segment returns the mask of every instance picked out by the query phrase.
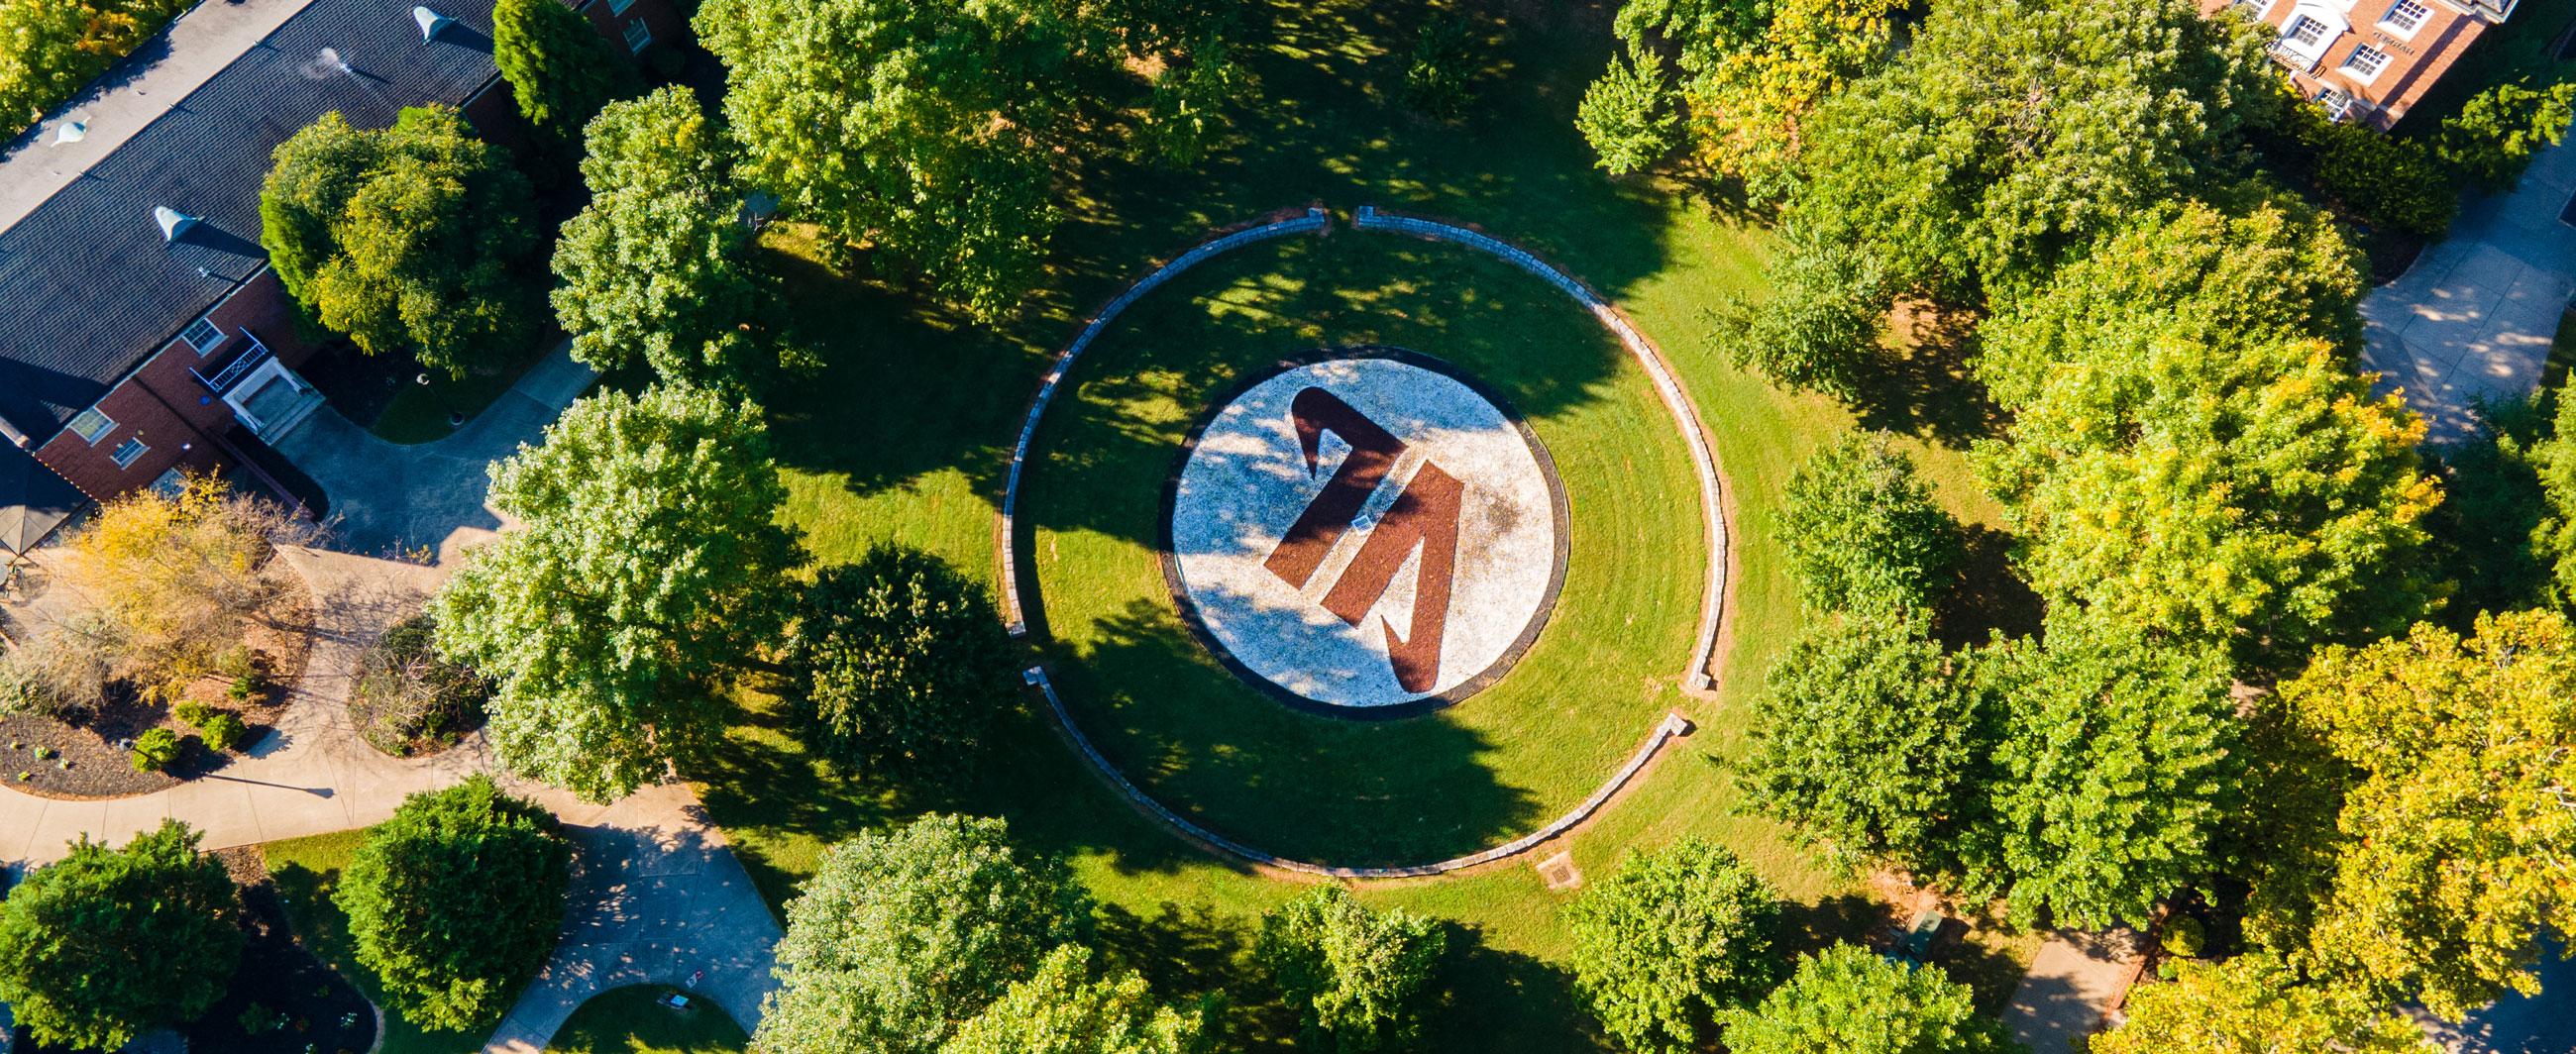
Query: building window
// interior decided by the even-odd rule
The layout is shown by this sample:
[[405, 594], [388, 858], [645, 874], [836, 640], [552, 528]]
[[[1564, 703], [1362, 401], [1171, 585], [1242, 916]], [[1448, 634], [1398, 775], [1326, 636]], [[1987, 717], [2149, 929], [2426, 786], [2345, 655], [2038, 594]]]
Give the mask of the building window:
[[2284, 39], [2303, 47], [2313, 47], [2323, 39], [2328, 27], [2317, 19], [2304, 15], [2296, 15], [2283, 32]]
[[2422, 26], [2429, 17], [2430, 9], [2418, 0], [2397, 0], [2381, 19], [2381, 24], [2404, 34], [2410, 34]]
[[621, 15], [632, 6], [635, 0], [608, 0], [608, 10], [613, 15]]
[[201, 356], [209, 352], [224, 339], [224, 333], [207, 318], [199, 318], [182, 332], [181, 339], [188, 343], [196, 353]]
[[111, 453], [111, 459], [120, 468], [128, 467], [149, 449], [139, 438], [130, 438]]
[[2345, 120], [2350, 114], [2355, 101], [2349, 94], [2337, 89], [2327, 88], [2316, 97], [2318, 102], [2330, 118], [2337, 121]]
[[639, 19], [628, 23], [624, 26], [623, 37], [632, 52], [639, 53], [650, 44], [652, 39], [649, 27], [645, 22]]
[[94, 445], [115, 428], [116, 422], [94, 407], [82, 411], [69, 423], [68, 428], [87, 442]]
[[2359, 80], [2367, 81], [2374, 77], [2388, 63], [2389, 55], [2365, 44], [2356, 47], [2343, 64], [2344, 71]]

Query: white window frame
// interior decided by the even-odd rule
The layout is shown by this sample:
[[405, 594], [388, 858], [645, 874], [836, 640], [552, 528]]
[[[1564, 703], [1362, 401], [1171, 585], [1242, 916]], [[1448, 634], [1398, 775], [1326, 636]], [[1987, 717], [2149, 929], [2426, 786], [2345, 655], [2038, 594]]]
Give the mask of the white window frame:
[[[69, 430], [93, 446], [115, 431], [117, 422], [93, 405], [74, 417], [67, 426]], [[93, 418], [100, 424], [93, 430], [85, 430], [82, 423]]]
[[[2389, 66], [2392, 56], [2388, 53], [2366, 44], [2356, 46], [2354, 50], [2346, 56], [2340, 68], [2346, 76], [2360, 83], [2368, 83]], [[2375, 63], [2365, 68], [2360, 61], [2365, 54], [2376, 57]]]
[[639, 53], [653, 42], [649, 25], [641, 18], [626, 23], [622, 32], [623, 37], [631, 53]]
[[[2326, 39], [2326, 34], [2333, 28], [2319, 19], [2303, 14], [2294, 14], [2282, 30], [2282, 40], [2290, 46], [2301, 49], [2316, 47]], [[2303, 28], [2314, 26], [2314, 34], [2303, 38], [2300, 34]]]
[[129, 439], [111, 452], [110, 459], [121, 469], [128, 468], [151, 448], [141, 440], [139, 436]]
[[[223, 343], [228, 335], [208, 317], [200, 317], [183, 330], [179, 339], [188, 344], [201, 357]], [[202, 345], [196, 335], [202, 329], [212, 336]]]
[[[2431, 9], [2423, 0], [2395, 0], [2381, 16], [2378, 25], [2402, 38], [2409, 38], [2430, 21]], [[2412, 23], [2399, 20], [2400, 12], [2411, 7], [2414, 13]]]

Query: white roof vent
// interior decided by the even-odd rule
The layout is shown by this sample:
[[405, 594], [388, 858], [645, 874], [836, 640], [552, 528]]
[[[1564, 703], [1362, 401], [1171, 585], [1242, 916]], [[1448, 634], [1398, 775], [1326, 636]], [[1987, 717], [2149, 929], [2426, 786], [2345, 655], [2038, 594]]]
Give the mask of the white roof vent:
[[181, 213], [165, 206], [155, 206], [153, 210], [154, 219], [164, 234], [166, 244], [174, 243], [203, 222], [202, 218]]
[[58, 126], [54, 140], [58, 145], [78, 142], [86, 138], [87, 124], [84, 120], [65, 120]]
[[444, 15], [424, 5], [416, 5], [412, 10], [412, 15], [419, 28], [425, 43], [434, 41], [440, 33], [456, 23], [454, 19]]

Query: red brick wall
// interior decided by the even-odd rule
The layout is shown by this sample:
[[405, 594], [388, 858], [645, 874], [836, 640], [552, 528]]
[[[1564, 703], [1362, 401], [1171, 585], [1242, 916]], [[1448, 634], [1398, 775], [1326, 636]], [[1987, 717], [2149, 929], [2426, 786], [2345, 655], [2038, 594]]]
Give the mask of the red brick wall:
[[[2328, 42], [2313, 70], [2293, 66], [2289, 75], [2303, 95], [2313, 97], [2332, 87], [2366, 104], [2356, 119], [2383, 130], [2393, 126], [2488, 28], [2484, 20], [2465, 15], [2438, 0], [2421, 0], [2431, 13], [2411, 34], [2403, 34], [2379, 24], [2396, 0], [2356, 0], [2345, 15], [2350, 29]], [[2389, 56], [2378, 75], [2364, 80], [2345, 71], [2344, 63], [2362, 46], [2370, 46]], [[2277, 28], [2287, 23], [2297, 10], [2297, 0], [2264, 0], [2261, 19]], [[2214, 14], [2230, 6], [2228, 0], [2203, 0], [2202, 11]]]

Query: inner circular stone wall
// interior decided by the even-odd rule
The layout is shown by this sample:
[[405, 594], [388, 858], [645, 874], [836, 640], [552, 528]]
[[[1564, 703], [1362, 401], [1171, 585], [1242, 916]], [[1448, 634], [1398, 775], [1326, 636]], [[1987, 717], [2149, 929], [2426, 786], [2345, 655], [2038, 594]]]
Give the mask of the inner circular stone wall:
[[1395, 717], [1463, 699], [1499, 679], [1542, 629], [1564, 580], [1569, 512], [1552, 460], [1537, 439], [1496, 397], [1444, 362], [1401, 349], [1369, 347], [1336, 350], [1266, 371], [1218, 402], [1185, 443], [1164, 506], [1163, 568], [1179, 607], [1198, 635], [1235, 673], [1279, 699], [1307, 710], [1358, 717]]

